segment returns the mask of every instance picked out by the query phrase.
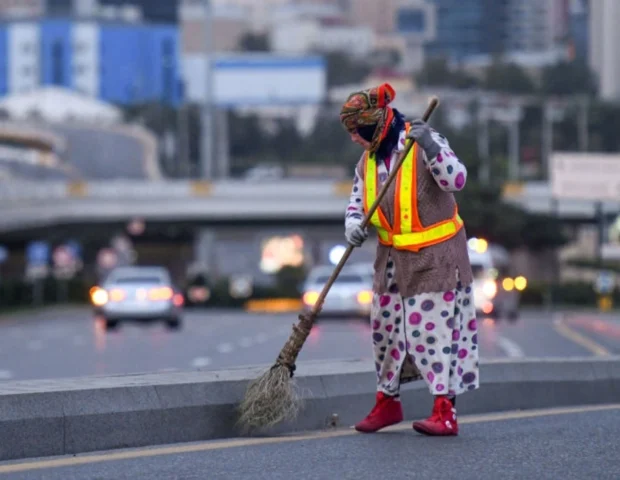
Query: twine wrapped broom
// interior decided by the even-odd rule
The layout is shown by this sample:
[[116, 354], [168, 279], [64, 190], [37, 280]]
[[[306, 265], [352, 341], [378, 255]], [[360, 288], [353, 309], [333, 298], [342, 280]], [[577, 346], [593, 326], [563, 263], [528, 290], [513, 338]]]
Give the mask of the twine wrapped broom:
[[[300, 397], [292, 380], [296, 367], [295, 362], [312, 328], [315, 319], [320, 312], [326, 296], [353, 251], [354, 246], [349, 245], [322, 291], [310, 312], [298, 314], [299, 323], [293, 326], [293, 331], [288, 340], [280, 352], [274, 365], [260, 377], [249, 384], [244, 398], [239, 407], [240, 416], [238, 422], [246, 432], [253, 429], [264, 428], [274, 426], [286, 420], [295, 420], [300, 407]], [[395, 167], [389, 175], [378, 195], [362, 222], [362, 228], [366, 227], [390, 185], [393, 181], [415, 141], [411, 140], [401, 154]], [[432, 96], [423, 117], [424, 121], [428, 121], [432, 113], [439, 103], [438, 97]], [[416, 368], [411, 376], [414, 378], [420, 375]]]

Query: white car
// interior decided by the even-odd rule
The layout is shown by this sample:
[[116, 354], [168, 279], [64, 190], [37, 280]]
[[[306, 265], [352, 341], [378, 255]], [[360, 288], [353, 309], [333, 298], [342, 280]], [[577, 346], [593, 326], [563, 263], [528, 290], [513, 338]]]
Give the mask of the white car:
[[483, 239], [472, 238], [468, 242], [468, 252], [474, 278], [473, 285], [474, 301], [478, 315], [495, 318], [506, 317], [510, 320], [515, 320], [519, 317], [520, 303], [520, 293], [526, 286], [526, 278], [520, 275], [513, 278], [511, 274], [514, 268], [508, 253], [503, 247], [497, 245], [489, 244]]
[[118, 326], [121, 322], [132, 321], [141, 322], [164, 321], [169, 328], [175, 329], [180, 327], [184, 301], [183, 295], [174, 286], [168, 271], [165, 267], [147, 266], [117, 267], [110, 272], [101, 285], [91, 289], [91, 299], [96, 313], [104, 318], [108, 329], [112, 329]]
[[[326, 317], [353, 317], [368, 320], [373, 299], [372, 286], [373, 271], [371, 265], [363, 264], [354, 264], [344, 267], [331, 287], [325, 299], [317, 320]], [[316, 303], [323, 288], [334, 271], [335, 267], [331, 266], [317, 266], [311, 270], [304, 284], [302, 300], [306, 311], [310, 311]]]

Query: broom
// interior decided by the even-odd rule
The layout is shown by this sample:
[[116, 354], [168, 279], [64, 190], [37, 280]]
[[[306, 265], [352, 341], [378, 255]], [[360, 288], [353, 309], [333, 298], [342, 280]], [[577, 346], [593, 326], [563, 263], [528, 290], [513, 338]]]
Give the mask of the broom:
[[[249, 384], [244, 398], [239, 407], [240, 416], [238, 422], [246, 432], [252, 429], [271, 427], [283, 421], [295, 419], [300, 407], [300, 398], [292, 380], [296, 367], [295, 362], [299, 353], [311, 330], [315, 319], [319, 314], [326, 296], [354, 249], [354, 245], [349, 245], [322, 291], [310, 312], [298, 314], [299, 323], [293, 326], [293, 331], [288, 340], [280, 352], [274, 365], [260, 377]], [[402, 153], [395, 167], [389, 175], [374, 202], [367, 213], [361, 224], [362, 228], [366, 227], [390, 185], [393, 181], [415, 141], [412, 139]], [[432, 96], [423, 117], [424, 121], [428, 121], [432, 113], [439, 103], [438, 97]]]

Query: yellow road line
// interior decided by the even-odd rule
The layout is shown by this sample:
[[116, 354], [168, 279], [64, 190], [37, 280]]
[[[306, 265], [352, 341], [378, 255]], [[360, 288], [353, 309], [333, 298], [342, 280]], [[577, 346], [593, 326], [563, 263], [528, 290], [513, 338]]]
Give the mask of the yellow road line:
[[610, 356], [611, 352], [607, 349], [589, 338], [566, 325], [561, 315], [557, 315], [553, 322], [556, 332], [587, 350], [598, 356]]
[[[0, 474], [63, 467], [68, 467], [105, 462], [178, 454], [182, 454], [242, 447], [256, 446], [343, 437], [355, 435], [364, 435], [351, 428], [316, 432], [305, 434], [272, 437], [225, 440], [194, 444], [114, 452], [99, 454], [89, 454], [82, 456], [58, 458], [0, 465]], [[459, 423], [463, 425], [499, 421], [594, 412], [599, 411], [620, 410], [620, 404], [599, 405], [506, 412], [467, 416], [459, 418]], [[412, 430], [410, 422], [403, 423], [387, 428], [379, 434]]]

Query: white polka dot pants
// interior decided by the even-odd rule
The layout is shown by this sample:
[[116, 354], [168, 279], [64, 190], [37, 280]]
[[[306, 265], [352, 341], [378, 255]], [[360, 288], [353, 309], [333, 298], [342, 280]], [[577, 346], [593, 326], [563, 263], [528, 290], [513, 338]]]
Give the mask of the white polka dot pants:
[[405, 358], [409, 355], [419, 370], [433, 395], [456, 395], [479, 388], [479, 358], [476, 314], [471, 287], [463, 288], [459, 281], [456, 290], [422, 294], [409, 298], [402, 298], [394, 281], [394, 265], [390, 258], [387, 271], [389, 294], [374, 295], [371, 316], [373, 346], [378, 385], [378, 390], [390, 395], [398, 394], [400, 390], [400, 376]]

